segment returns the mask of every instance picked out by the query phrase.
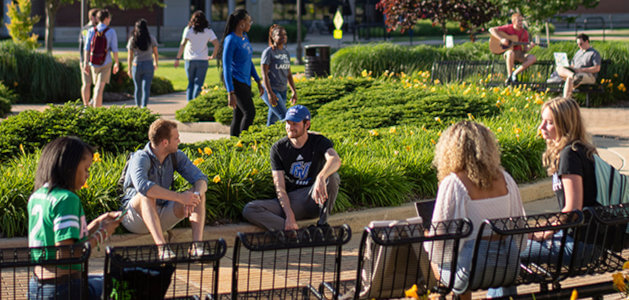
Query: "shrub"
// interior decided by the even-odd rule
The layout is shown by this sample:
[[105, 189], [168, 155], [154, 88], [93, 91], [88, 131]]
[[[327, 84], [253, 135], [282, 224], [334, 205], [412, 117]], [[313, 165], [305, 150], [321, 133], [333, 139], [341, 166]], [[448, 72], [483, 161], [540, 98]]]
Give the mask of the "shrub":
[[26, 49], [9, 41], [4, 41], [0, 43], [0, 80], [12, 88], [19, 96], [18, 100], [22, 103], [35, 103], [64, 102], [70, 100], [74, 100], [80, 97], [80, 89], [81, 85], [78, 60], [76, 59], [57, 59], [50, 55]]
[[183, 108], [175, 112], [175, 116], [178, 121], [183, 122], [215, 121], [215, 112], [221, 107], [226, 107], [227, 95], [225, 88], [214, 87], [213, 89], [205, 90], [196, 98], [192, 100]]
[[0, 83], [0, 117], [3, 117], [10, 113], [11, 109], [11, 103], [14, 103], [16, 100], [16, 95], [1, 82]]
[[[372, 81], [365, 79], [354, 79], [324, 78], [326, 79], [308, 80], [296, 80], [296, 87], [298, 94], [298, 103], [307, 106], [314, 114], [321, 105], [336, 100], [349, 93], [359, 88], [368, 87]], [[192, 122], [215, 121], [228, 125], [231, 123], [233, 110], [226, 105], [227, 94], [224, 88], [215, 87], [203, 91], [200, 96], [188, 103], [183, 109], [176, 111], [175, 116], [178, 121], [183, 122]], [[266, 124], [268, 107], [257, 94], [257, 89], [252, 88], [254, 104], [256, 109], [256, 117], [253, 124]]]
[[29, 151], [41, 148], [50, 141], [59, 136], [74, 135], [82, 138], [85, 142], [98, 147], [100, 151], [117, 152], [133, 150], [147, 141], [146, 133], [150, 124], [158, 118], [148, 110], [134, 107], [125, 107], [97, 108], [83, 107], [78, 101], [62, 105], [51, 106], [42, 112], [29, 110], [8, 118], [0, 124], [0, 136], [4, 136], [0, 143], [0, 154], [3, 161], [21, 152], [20, 147]]
[[154, 76], [152, 80], [151, 87], [151, 95], [160, 95], [164, 94], [173, 93], [174, 89], [173, 85], [171, 81], [163, 77], [158, 76]]

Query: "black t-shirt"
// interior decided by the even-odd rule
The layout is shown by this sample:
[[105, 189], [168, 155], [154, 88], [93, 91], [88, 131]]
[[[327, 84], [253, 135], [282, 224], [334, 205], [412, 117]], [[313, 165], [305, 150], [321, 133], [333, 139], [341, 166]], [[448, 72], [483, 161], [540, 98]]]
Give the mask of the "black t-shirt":
[[298, 149], [293, 146], [288, 137], [284, 137], [273, 145], [270, 153], [272, 170], [277, 171], [284, 171], [286, 191], [290, 192], [300, 188], [313, 185], [317, 175], [323, 167], [326, 161], [324, 152], [333, 147], [333, 143], [325, 137], [318, 134], [308, 133], [308, 139], [303, 147]]
[[553, 174], [553, 189], [558, 199], [560, 207], [562, 209], [565, 205], [565, 197], [562, 183], [560, 179], [562, 175], [569, 174], [579, 175], [582, 177], [583, 189], [583, 207], [598, 205], [596, 201], [596, 196], [597, 192], [596, 187], [596, 181], [594, 169], [594, 161], [587, 156], [587, 149], [582, 145], [577, 143], [575, 146], [576, 150], [573, 150], [571, 145], [566, 146], [560, 153], [560, 158], [557, 173]]

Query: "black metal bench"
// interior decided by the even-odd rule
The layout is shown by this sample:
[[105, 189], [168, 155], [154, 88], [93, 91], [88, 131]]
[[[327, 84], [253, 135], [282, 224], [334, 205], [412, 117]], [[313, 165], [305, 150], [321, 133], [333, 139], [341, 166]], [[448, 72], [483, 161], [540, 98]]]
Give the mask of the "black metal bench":
[[[40, 280], [37, 278], [44, 278], [42, 267], [46, 267], [47, 271], [57, 274], [63, 269], [66, 269], [72, 266], [77, 270], [80, 281], [80, 286], [78, 290], [71, 285], [67, 291], [67, 298], [58, 294], [58, 299], [62, 300], [67, 299], [88, 299], [88, 291], [87, 287], [88, 277], [88, 261], [91, 251], [89, 244], [80, 244], [78, 245], [51, 247], [0, 249], [0, 299], [28, 299], [28, 294], [29, 280]], [[67, 275], [58, 275], [51, 279], [46, 279], [46, 282], [55, 286], [68, 283], [68, 280], [73, 280]], [[61, 252], [64, 258], [57, 258]], [[43, 295], [32, 295], [41, 297]]]
[[[434, 61], [431, 68], [431, 82], [438, 80], [443, 83], [458, 82], [477, 82], [489, 86], [504, 86], [504, 82], [506, 78], [506, 68], [504, 60], [486, 60], [482, 61], [466, 60], [452, 60], [450, 61]], [[560, 82], [548, 83], [547, 80], [555, 70], [555, 62], [550, 60], [540, 60], [519, 74], [518, 84], [537, 91], [562, 92], [564, 83]], [[589, 106], [590, 94], [605, 92], [604, 86], [600, 84], [600, 79], [607, 77], [607, 67], [611, 64], [611, 60], [602, 60], [601, 69], [597, 75], [597, 80], [596, 84], [588, 85], [582, 85], [575, 89], [573, 93], [584, 93], [586, 96], [586, 106]]]
[[[548, 283], [556, 282], [565, 267], [561, 263], [563, 258], [561, 254], [553, 258], [530, 258], [539, 256], [534, 250], [526, 248], [530, 235], [553, 231], [574, 229], [583, 223], [583, 213], [578, 211], [567, 213], [549, 213], [532, 215], [524, 217], [505, 218], [485, 220], [481, 225], [475, 242], [467, 291], [485, 290], [491, 288], [507, 287], [533, 283], [539, 284], [541, 290], [545, 290]], [[567, 234], [559, 242], [558, 253], [563, 253]], [[520, 259], [520, 257], [528, 257], [529, 259]]]
[[342, 246], [351, 239], [351, 230], [348, 225], [316, 227], [312, 226], [294, 231], [277, 231], [246, 233], [238, 233], [233, 251], [232, 284], [231, 295], [219, 295], [221, 299], [231, 297], [231, 299], [307, 299], [311, 297], [319, 297], [318, 286], [324, 282], [333, 282], [339, 284], [341, 279], [341, 270]]
[[207, 298], [214, 299], [218, 296], [219, 266], [220, 259], [225, 255], [227, 247], [223, 239], [201, 242], [204, 250], [203, 255], [192, 255], [188, 252], [192, 246], [192, 242], [167, 244], [175, 254], [175, 258], [166, 260], [161, 258], [156, 245], [146, 246], [107, 247], [105, 260], [104, 285], [104, 299], [154, 299], [158, 298], [181, 299], [194, 299]]
[[[444, 294], [448, 293], [452, 287], [436, 279], [443, 277], [441, 272], [431, 266], [431, 261], [435, 263], [456, 265], [460, 239], [470, 235], [473, 226], [468, 219], [460, 219], [434, 223], [426, 227], [420, 222], [415, 223], [403, 220], [395, 222], [389, 221], [380, 221], [365, 228], [361, 240], [358, 256], [358, 263], [354, 279], [343, 281], [339, 286], [335, 287], [329, 282], [323, 283], [322, 295], [328, 296], [325, 292], [332, 294], [325, 299], [334, 298], [340, 295], [345, 299], [349, 298], [358, 299], [380, 299], [401, 298], [405, 297], [405, 290], [410, 289], [413, 285], [417, 286], [417, 296], [425, 295], [429, 292]], [[448, 282], [453, 282], [454, 272]]]
[[622, 269], [623, 263], [629, 259], [626, 252], [623, 256], [623, 250], [629, 249], [629, 236], [626, 231], [629, 223], [629, 206], [623, 204], [610, 206], [585, 207], [584, 212], [584, 223], [575, 229], [575, 245], [581, 244], [580, 251], [573, 253], [570, 264], [563, 267], [555, 282], [553, 282], [552, 289], [535, 294], [537, 299], [554, 299], [570, 297], [571, 288], [562, 288], [562, 281], [571, 278], [599, 274], [610, 274], [609, 279], [604, 282], [595, 282], [576, 286], [580, 297], [593, 297], [601, 300], [603, 295], [611, 294], [616, 292], [611, 282], [611, 274]]

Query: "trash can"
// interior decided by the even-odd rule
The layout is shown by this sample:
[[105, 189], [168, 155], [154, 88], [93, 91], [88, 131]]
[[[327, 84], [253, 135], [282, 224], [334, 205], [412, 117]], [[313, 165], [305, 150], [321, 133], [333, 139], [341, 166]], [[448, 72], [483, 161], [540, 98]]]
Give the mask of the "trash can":
[[330, 73], [330, 46], [326, 45], [308, 45], [304, 47], [305, 49], [305, 74], [307, 78], [318, 77], [327, 77]]

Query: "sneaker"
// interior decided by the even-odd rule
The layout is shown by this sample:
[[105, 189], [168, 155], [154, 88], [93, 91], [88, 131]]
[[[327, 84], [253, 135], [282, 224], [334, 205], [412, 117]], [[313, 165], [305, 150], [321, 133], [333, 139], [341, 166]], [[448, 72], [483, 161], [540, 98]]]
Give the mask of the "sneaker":
[[171, 249], [168, 245], [158, 245], [158, 259], [166, 261], [171, 260], [176, 258], [176, 254]]
[[189, 251], [189, 255], [193, 257], [198, 257], [207, 256], [211, 254], [209, 250], [204, 248], [204, 243], [202, 242], [194, 242], [190, 248]]

